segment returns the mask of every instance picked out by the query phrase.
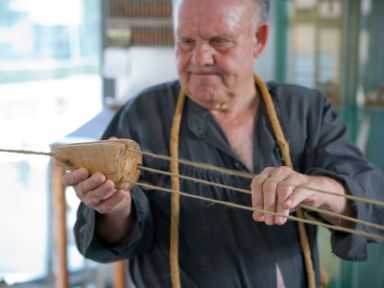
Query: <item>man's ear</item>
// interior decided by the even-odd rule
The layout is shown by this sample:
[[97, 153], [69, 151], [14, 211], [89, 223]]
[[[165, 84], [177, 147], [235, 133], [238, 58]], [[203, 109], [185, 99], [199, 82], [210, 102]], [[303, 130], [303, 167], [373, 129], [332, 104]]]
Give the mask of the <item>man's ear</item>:
[[269, 36], [270, 27], [268, 23], [267, 22], [263, 22], [259, 24], [258, 25], [254, 33], [255, 33], [254, 50], [253, 54], [254, 58], [258, 58], [263, 52], [267, 44]]

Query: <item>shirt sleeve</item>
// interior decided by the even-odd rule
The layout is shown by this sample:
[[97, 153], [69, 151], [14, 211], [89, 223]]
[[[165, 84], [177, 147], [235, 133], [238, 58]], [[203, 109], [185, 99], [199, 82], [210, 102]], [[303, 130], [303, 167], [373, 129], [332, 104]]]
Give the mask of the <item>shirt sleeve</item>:
[[77, 214], [77, 220], [75, 224], [74, 231], [77, 246], [81, 254], [90, 259], [103, 263], [116, 261], [129, 258], [138, 253], [145, 251], [150, 246], [153, 235], [151, 216], [148, 200], [144, 192], [139, 187], [134, 187], [132, 192], [133, 208], [136, 215], [136, 220], [130, 233], [123, 238], [120, 242], [114, 245], [109, 245], [96, 237], [95, 234], [95, 220], [97, 212], [93, 209], [88, 207], [82, 203], [79, 206]]
[[[331, 105], [325, 97], [322, 97], [320, 121], [316, 124], [319, 127], [312, 127], [317, 133], [312, 144], [314, 148], [309, 150], [311, 154], [305, 156], [313, 162], [306, 172], [307, 174], [329, 176], [341, 181], [347, 189], [347, 193], [351, 195], [382, 201], [384, 200], [384, 175], [382, 171], [370, 164], [358, 149], [348, 138], [346, 126], [333, 109]], [[346, 260], [357, 261], [362, 261], [367, 259], [367, 243], [372, 240], [354, 234], [335, 231], [332, 231], [331, 242], [333, 252], [338, 256]], [[382, 225], [384, 221], [384, 209], [371, 204], [364, 203], [360, 201], [352, 201], [353, 208], [356, 213], [355, 218]], [[378, 229], [357, 223], [354, 229], [376, 234], [380, 234]]]
[[[136, 254], [145, 250], [149, 247], [153, 236], [152, 217], [148, 199], [144, 191], [135, 185], [131, 192], [132, 198], [132, 207], [136, 217], [136, 221], [130, 233], [116, 245], [109, 245], [96, 237], [95, 232], [96, 211], [82, 203], [78, 207], [76, 222], [74, 228], [74, 233], [77, 246], [80, 252], [87, 258], [100, 262], [111, 262], [129, 258]], [[111, 137], [135, 139], [135, 134], [130, 130], [130, 126], [125, 119], [125, 110], [128, 104], [115, 115], [102, 137], [102, 139], [107, 139]]]

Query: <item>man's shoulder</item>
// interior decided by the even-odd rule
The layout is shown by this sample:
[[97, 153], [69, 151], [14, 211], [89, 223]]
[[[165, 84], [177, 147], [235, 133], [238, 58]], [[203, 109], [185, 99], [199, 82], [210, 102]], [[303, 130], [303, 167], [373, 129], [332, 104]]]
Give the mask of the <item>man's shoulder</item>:
[[145, 107], [170, 107], [175, 105], [180, 89], [180, 84], [178, 80], [171, 81], [162, 83], [151, 86], [145, 89], [139, 93], [128, 100], [124, 105], [123, 109], [125, 110], [134, 108], [135, 109], [145, 109]]
[[170, 100], [166, 98], [175, 98], [177, 97], [180, 90], [180, 84], [178, 80], [174, 80], [174, 81], [165, 82], [151, 86], [150, 86], [142, 91], [132, 98], [133, 101], [163, 101]]
[[325, 96], [319, 91], [315, 89], [310, 88], [295, 84], [287, 83], [281, 83], [272, 81], [267, 83], [267, 85], [271, 94], [276, 97], [281, 98], [290, 98], [294, 97], [310, 99], [311, 98], [321, 98]]
[[291, 84], [283, 84], [275, 82], [270, 82], [267, 84], [270, 93], [275, 104], [277, 109], [284, 115], [291, 115], [296, 118], [299, 114], [304, 116], [309, 114], [316, 115], [320, 118], [324, 111], [333, 107], [326, 95], [318, 90], [305, 87], [299, 85]]
[[150, 86], [139, 93], [136, 97], [147, 97], [151, 95], [172, 95], [172, 96], [176, 94], [177, 96], [180, 89], [180, 85], [179, 80], [174, 80], [172, 81], [165, 82], [151, 86]]

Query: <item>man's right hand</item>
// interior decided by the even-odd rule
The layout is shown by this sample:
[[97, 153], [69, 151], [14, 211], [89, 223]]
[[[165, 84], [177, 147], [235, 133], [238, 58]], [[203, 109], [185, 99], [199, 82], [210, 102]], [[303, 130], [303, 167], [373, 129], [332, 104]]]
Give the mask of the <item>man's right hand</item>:
[[97, 172], [92, 175], [91, 176], [86, 168], [81, 168], [79, 169], [64, 175], [63, 180], [63, 184], [66, 186], [73, 186], [73, 187], [78, 198], [87, 206], [94, 209], [101, 214], [107, 214], [112, 213], [123, 214], [127, 217], [130, 213], [130, 209], [126, 209], [130, 206], [131, 199], [130, 194], [125, 191], [115, 189], [115, 185], [113, 181], [107, 179], [101, 172]]
[[73, 187], [78, 198], [87, 206], [96, 210], [100, 214], [97, 216], [96, 229], [96, 234], [105, 240], [112, 243], [117, 242], [125, 236], [129, 232], [134, 220], [131, 214], [132, 208], [132, 199], [129, 191], [117, 190], [113, 181], [107, 179], [105, 175], [100, 172], [97, 172], [91, 175], [86, 168], [80, 168], [63, 176], [63, 184], [66, 186], [71, 186]]

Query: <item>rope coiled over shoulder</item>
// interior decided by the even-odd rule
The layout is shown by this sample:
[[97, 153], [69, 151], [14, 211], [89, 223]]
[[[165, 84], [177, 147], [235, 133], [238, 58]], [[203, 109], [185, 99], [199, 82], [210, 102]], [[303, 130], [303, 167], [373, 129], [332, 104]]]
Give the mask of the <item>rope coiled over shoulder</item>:
[[[256, 85], [259, 88], [265, 104], [268, 116], [272, 126], [280, 151], [283, 162], [285, 165], [293, 169], [293, 163], [290, 154], [289, 146], [286, 140], [283, 132], [271, 97], [267, 87], [265, 83], [261, 79], [255, 75], [255, 79]], [[307, 232], [306, 234], [305, 224], [301, 222], [297, 222], [299, 233], [300, 244], [302, 249], [306, 269], [307, 273], [308, 287], [311, 288], [315, 288], [316, 286], [314, 267]], [[304, 218], [304, 213], [300, 207], [296, 212], [297, 217]]]
[[[175, 112], [172, 123], [170, 145], [171, 163], [170, 171], [175, 175], [171, 177], [171, 189], [176, 193], [172, 193], [171, 199], [170, 254], [171, 284], [173, 288], [180, 288], [181, 284], [179, 262], [179, 234], [180, 212], [180, 194], [178, 192], [180, 192], [179, 172], [179, 167], [178, 163], [179, 155], [179, 143], [180, 127], [183, 111], [186, 95], [181, 89], [178, 99]], [[255, 83], [256, 87], [260, 92], [267, 109], [267, 113], [273, 129], [274, 134], [280, 150], [283, 163], [287, 166], [293, 168], [293, 164], [290, 155], [289, 146], [284, 136], [273, 102], [266, 85], [259, 77], [255, 75]], [[298, 222], [299, 237], [307, 273], [308, 287], [315, 288], [316, 286], [314, 267], [309, 242], [304, 223]], [[299, 208], [296, 212], [299, 218], [304, 218], [304, 212]]]

